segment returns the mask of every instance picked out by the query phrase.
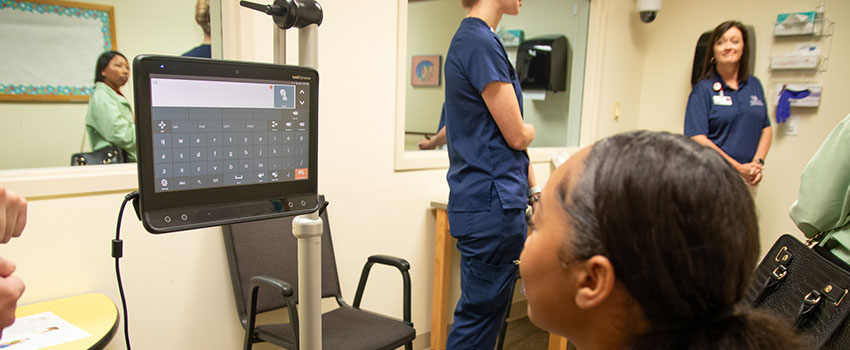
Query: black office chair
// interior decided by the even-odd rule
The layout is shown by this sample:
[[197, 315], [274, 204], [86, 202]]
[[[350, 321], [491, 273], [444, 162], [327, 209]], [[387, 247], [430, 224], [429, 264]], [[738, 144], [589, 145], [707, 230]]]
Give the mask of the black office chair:
[[[268, 342], [287, 349], [299, 349], [299, 318], [296, 306], [298, 302], [297, 287], [297, 240], [292, 234], [292, 217], [229, 225], [224, 227], [224, 237], [237, 309], [246, 332], [244, 350], [250, 350], [255, 342]], [[322, 338], [323, 350], [333, 349], [362, 350], [394, 349], [404, 345], [407, 350], [412, 350], [412, 342], [416, 335], [411, 319], [409, 263], [403, 259], [382, 255], [369, 256], [362, 272], [352, 307], [343, 300], [340, 290], [327, 211], [322, 214], [325, 229], [322, 238], [322, 298], [334, 296], [340, 308], [322, 314]], [[375, 263], [393, 266], [399, 269], [403, 278], [403, 321], [360, 309], [360, 304], [370, 269]], [[290, 323], [282, 324], [255, 325], [256, 314], [282, 308], [287, 308]]]

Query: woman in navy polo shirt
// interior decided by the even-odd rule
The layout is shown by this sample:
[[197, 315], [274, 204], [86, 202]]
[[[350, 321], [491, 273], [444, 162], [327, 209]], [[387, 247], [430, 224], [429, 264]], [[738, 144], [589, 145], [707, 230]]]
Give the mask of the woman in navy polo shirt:
[[526, 235], [525, 209], [539, 194], [526, 150], [535, 137], [535, 128], [523, 121], [521, 91], [518, 78], [494, 29], [504, 15], [518, 15], [522, 0], [461, 0], [468, 10], [450, 44], [445, 65], [445, 107], [447, 144], [450, 163], [447, 179], [450, 189], [448, 213], [451, 234], [458, 240], [457, 246], [461, 256], [460, 266], [462, 294], [455, 311], [454, 320], [448, 339], [447, 349], [493, 349], [510, 298], [517, 271], [514, 261], [519, 258]]
[[712, 50], [707, 50], [703, 66], [703, 79], [694, 86], [689, 98], [685, 115], [684, 134], [699, 143], [715, 149], [732, 165], [750, 185], [757, 186], [761, 180], [763, 165], [772, 141], [772, 131], [765, 103], [763, 88], [759, 80], [750, 74], [748, 65], [750, 48], [746, 31], [742, 23], [735, 21], [726, 21], [717, 26], [712, 33], [709, 41], [712, 45]]

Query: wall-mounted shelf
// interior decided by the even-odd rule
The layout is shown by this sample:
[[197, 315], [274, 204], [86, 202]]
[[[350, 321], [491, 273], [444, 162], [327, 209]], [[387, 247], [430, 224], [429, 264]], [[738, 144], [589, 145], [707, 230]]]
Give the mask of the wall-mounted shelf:
[[833, 34], [835, 22], [824, 17], [817, 17], [817, 13], [813, 11], [811, 12], [806, 12], [782, 14], [778, 15], [778, 18], [774, 28], [774, 36], [778, 37], [785, 36], [827, 36]]
[[780, 56], [770, 56], [770, 69], [775, 70], [813, 70], [818, 68], [820, 62], [825, 60], [824, 56], [816, 55], [784, 55]]
[[785, 89], [788, 89], [794, 91], [809, 90], [810, 94], [806, 97], [797, 99], [793, 98], [789, 99], [791, 107], [818, 107], [820, 103], [820, 99], [822, 90], [822, 84], [812, 83], [777, 83], [774, 95], [774, 105], [778, 104], [780, 96]]
[[828, 66], [835, 23], [824, 15], [824, 4], [820, 3], [815, 11], [786, 13], [778, 14], [774, 30], [773, 46], [768, 67], [770, 71], [778, 73], [792, 71], [813, 75], [827, 70]]

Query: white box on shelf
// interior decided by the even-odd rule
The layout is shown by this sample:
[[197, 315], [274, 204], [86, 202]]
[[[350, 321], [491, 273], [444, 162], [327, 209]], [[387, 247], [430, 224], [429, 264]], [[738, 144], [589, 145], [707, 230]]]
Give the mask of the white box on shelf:
[[817, 68], [820, 61], [820, 56], [804, 55], [785, 55], [783, 56], [772, 56], [770, 65], [771, 69], [813, 69]]
[[815, 24], [816, 12], [812, 11], [810, 12], [786, 13], [778, 15], [774, 31], [774, 35], [778, 36], [789, 35], [794, 35], [815, 34]]

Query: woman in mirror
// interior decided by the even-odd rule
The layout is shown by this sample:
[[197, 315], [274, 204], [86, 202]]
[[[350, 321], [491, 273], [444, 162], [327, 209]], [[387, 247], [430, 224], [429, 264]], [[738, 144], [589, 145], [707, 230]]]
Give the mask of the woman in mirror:
[[688, 100], [685, 117], [684, 134], [698, 142], [716, 150], [729, 162], [750, 185], [757, 186], [762, 179], [765, 160], [772, 141], [772, 131], [766, 107], [763, 87], [759, 80], [750, 74], [749, 59], [751, 49], [747, 32], [742, 23], [735, 21], [726, 21], [716, 27], [710, 37], [711, 48], [707, 50], [703, 63], [702, 79], [693, 88]]
[[613, 135], [575, 154], [552, 173], [541, 199], [541, 208], [533, 216], [535, 230], [527, 238], [520, 265], [530, 320], [543, 329], [565, 336], [579, 349], [803, 349], [801, 342], [787, 324], [769, 315], [740, 304], [759, 257], [759, 233], [754, 202], [739, 174], [716, 152], [681, 135], [643, 131]]
[[128, 161], [136, 161], [136, 143], [135, 120], [129, 102], [119, 89], [125, 85], [129, 78], [129, 64], [124, 55], [116, 51], [106, 51], [99, 56], [96, 63], [94, 92], [90, 98], [86, 118], [86, 129], [92, 150], [98, 150], [106, 147], [115, 146], [124, 150]]
[[210, 17], [210, 4], [209, 0], [199, 0], [196, 2], [195, 13], [195, 21], [201, 28], [204, 34], [204, 36], [202, 44], [182, 54], [182, 56], [190, 57], [211, 58], [211, 40]]

